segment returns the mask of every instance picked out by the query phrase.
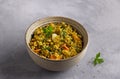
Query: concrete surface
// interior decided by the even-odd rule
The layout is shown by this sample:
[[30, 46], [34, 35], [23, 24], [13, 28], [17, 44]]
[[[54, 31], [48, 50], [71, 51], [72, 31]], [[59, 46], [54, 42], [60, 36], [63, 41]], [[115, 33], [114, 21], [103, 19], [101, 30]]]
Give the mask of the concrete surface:
[[[0, 0], [0, 79], [120, 79], [120, 0]], [[69, 70], [62, 72], [51, 72], [43, 69], [34, 63], [29, 56], [25, 47], [24, 38], [25, 32], [29, 25], [33, 22], [40, 18], [46, 17], [48, 16], [65, 16], [73, 19], [79, 22], [84, 25], [89, 34], [89, 45], [86, 56], [75, 66]], [[91, 63], [93, 58], [97, 52], [99, 52], [100, 50], [101, 54], [105, 61], [103, 64], [95, 66]]]

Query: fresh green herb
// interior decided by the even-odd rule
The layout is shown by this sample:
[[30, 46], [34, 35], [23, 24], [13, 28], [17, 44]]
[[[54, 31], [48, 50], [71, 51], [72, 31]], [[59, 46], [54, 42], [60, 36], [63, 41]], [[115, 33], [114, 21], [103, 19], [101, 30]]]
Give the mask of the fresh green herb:
[[53, 31], [53, 30], [52, 26], [49, 26], [43, 29], [43, 30], [46, 35], [46, 37], [50, 37]]
[[49, 47], [45, 47], [47, 48], [45, 49], [50, 51], [52, 49]]
[[50, 47], [44, 47], [41, 49], [45, 50], [49, 50], [50, 51], [51, 50]]
[[95, 65], [100, 64], [104, 62], [104, 59], [100, 57], [100, 53], [99, 51], [96, 55], [96, 57], [94, 59], [93, 64]]
[[66, 33], [67, 32], [63, 31], [63, 35], [65, 38], [66, 34]]
[[61, 34], [65, 39], [66, 33], [64, 30], [62, 30]]

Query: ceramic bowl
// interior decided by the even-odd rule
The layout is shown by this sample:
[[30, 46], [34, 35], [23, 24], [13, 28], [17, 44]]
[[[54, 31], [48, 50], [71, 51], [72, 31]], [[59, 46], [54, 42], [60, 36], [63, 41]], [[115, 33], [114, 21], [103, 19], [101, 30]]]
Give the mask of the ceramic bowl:
[[[86, 52], [88, 45], [88, 34], [85, 29], [81, 24], [76, 21], [69, 18], [57, 16], [51, 16], [53, 17], [48, 17], [38, 20], [30, 25], [30, 26], [26, 31], [25, 39], [26, 43], [26, 45], [28, 52], [30, 56], [33, 60], [33, 61], [43, 68], [48, 69], [46, 70], [57, 71], [61, 71], [66, 70], [72, 67], [78, 63], [84, 56]], [[53, 22], [66, 22], [66, 23], [71, 25], [74, 29], [76, 29], [78, 33], [80, 33], [83, 37], [83, 48], [81, 52], [75, 56], [71, 57], [67, 59], [55, 60], [46, 59], [41, 57], [32, 51], [29, 45], [30, 39], [31, 39], [31, 35], [32, 35], [34, 30], [39, 27], [49, 23], [50, 23]]]

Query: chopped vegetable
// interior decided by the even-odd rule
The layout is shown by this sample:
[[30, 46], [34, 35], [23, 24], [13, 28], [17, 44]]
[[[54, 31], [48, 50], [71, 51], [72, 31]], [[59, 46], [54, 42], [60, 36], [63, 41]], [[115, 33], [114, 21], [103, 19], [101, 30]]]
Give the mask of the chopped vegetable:
[[78, 40], [79, 42], [80, 38], [76, 35], [74, 34], [72, 35], [74, 40]]
[[62, 47], [63, 49], [68, 50], [70, 49], [65, 45], [67, 44], [63, 44]]
[[52, 40], [54, 40], [57, 35], [58, 34], [53, 33], [52, 36]]
[[36, 49], [35, 51], [34, 49], [34, 52], [39, 53], [40, 51], [40, 49]]
[[99, 51], [96, 55], [96, 57], [95, 57], [93, 62], [94, 64], [95, 65], [100, 64], [104, 62], [104, 59], [100, 57], [100, 53]]
[[46, 37], [49, 37], [52, 33], [53, 29], [52, 26], [49, 26], [43, 29], [43, 30], [46, 35]]
[[66, 32], [64, 30], [63, 32], [63, 37], [67, 36], [66, 35]]

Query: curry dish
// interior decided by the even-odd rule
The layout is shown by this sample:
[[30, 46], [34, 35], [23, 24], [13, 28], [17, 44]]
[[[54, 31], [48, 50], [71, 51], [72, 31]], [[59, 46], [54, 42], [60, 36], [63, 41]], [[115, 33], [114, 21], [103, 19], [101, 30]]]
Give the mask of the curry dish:
[[76, 30], [72, 28], [72, 26], [64, 22], [52, 22], [54, 23], [50, 23], [43, 26], [41, 26], [36, 29], [35, 30], [31, 36], [30, 42], [29, 45], [32, 50], [33, 51], [41, 57], [43, 58], [47, 58], [53, 60], [57, 60], [64, 59], [72, 57], [76, 55], [82, 50], [83, 46], [83, 39], [82, 41], [83, 37], [79, 34], [78, 34]]

